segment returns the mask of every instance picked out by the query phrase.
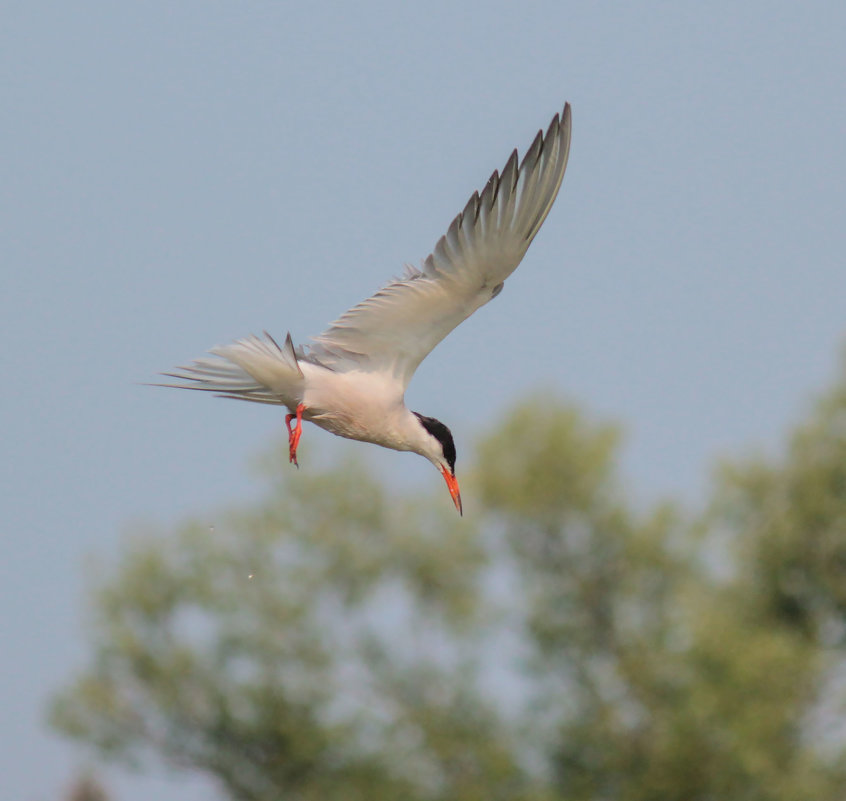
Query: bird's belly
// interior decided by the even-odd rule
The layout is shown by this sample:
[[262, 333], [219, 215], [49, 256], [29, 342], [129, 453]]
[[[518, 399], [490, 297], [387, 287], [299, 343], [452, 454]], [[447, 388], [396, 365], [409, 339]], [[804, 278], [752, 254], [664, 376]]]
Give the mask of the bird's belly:
[[350, 439], [365, 440], [368, 430], [362, 423], [361, 418], [357, 419], [348, 414], [337, 411], [329, 412], [314, 410], [311, 414], [305, 413], [304, 417], [330, 433]]
[[384, 428], [384, 417], [377, 419], [369, 419], [351, 415], [336, 411], [322, 413], [304, 414], [304, 417], [323, 429], [333, 434], [349, 439], [371, 443], [398, 450], [405, 450]]
[[401, 393], [385, 390], [373, 380], [372, 376], [347, 373], [323, 375], [320, 384], [313, 383], [304, 398], [305, 409], [303, 417], [332, 434], [350, 439], [372, 443], [395, 449], [404, 449], [398, 442], [393, 430], [396, 417], [403, 409]]

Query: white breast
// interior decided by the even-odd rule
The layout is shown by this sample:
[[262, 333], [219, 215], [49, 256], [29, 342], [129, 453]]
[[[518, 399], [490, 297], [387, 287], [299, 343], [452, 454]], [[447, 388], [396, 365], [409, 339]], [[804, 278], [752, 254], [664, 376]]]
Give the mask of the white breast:
[[379, 373], [354, 371], [344, 372], [335, 372], [307, 362], [301, 362], [306, 387], [303, 399], [305, 410], [303, 417], [331, 433], [351, 439], [370, 442], [398, 450], [405, 450], [409, 447], [402, 435], [401, 421], [408, 413], [403, 402], [403, 393], [396, 381]]

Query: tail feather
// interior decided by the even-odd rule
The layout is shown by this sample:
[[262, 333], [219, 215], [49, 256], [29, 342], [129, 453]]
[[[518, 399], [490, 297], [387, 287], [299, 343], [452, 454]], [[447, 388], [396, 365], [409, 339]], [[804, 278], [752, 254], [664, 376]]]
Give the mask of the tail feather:
[[209, 350], [214, 358], [203, 357], [186, 366], [177, 367], [175, 371], [162, 374], [168, 377], [177, 379], [178, 383], [162, 383], [156, 385], [161, 386], [212, 392], [217, 396], [261, 403], [295, 406], [302, 394], [303, 374], [299, 366], [290, 334], [286, 338], [284, 346], [280, 347], [270, 334], [265, 331], [263, 337], [251, 336], [223, 346], [216, 346]]

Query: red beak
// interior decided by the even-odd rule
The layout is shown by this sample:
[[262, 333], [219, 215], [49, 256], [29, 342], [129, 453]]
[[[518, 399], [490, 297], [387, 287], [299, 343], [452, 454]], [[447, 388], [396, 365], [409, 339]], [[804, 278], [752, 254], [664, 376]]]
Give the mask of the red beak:
[[454, 504], [460, 515], [463, 515], [463, 511], [460, 493], [458, 483], [453, 473], [451, 473], [446, 467], [442, 466], [440, 468], [447, 485]]

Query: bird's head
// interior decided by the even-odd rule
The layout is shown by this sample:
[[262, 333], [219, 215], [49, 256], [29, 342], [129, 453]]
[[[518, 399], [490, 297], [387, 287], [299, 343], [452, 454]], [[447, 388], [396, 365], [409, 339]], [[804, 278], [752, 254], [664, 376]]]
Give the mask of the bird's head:
[[436, 419], [413, 412], [425, 433], [422, 439], [422, 445], [419, 452], [431, 461], [444, 477], [452, 499], [459, 514], [463, 514], [461, 498], [458, 484], [455, 474], [456, 451], [452, 435], [448, 427]]

